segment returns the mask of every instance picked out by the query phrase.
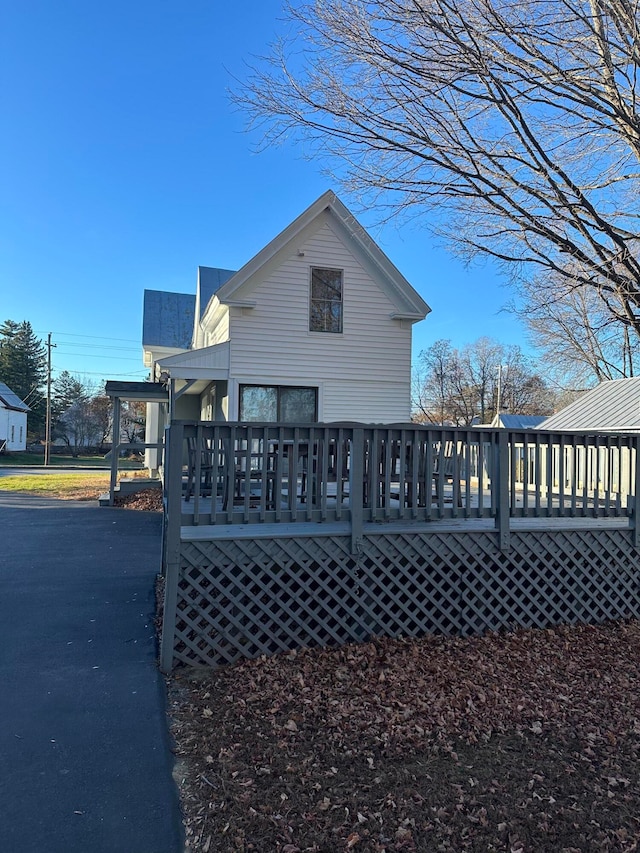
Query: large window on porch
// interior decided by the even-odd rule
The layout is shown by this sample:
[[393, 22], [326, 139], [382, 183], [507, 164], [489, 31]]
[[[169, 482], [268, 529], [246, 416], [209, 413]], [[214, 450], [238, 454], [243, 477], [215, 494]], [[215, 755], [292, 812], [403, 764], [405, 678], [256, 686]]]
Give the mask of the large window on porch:
[[295, 423], [311, 423], [317, 421], [317, 388], [313, 387], [278, 386], [256, 385], [240, 385], [240, 396], [239, 420], [243, 422], [272, 422]]

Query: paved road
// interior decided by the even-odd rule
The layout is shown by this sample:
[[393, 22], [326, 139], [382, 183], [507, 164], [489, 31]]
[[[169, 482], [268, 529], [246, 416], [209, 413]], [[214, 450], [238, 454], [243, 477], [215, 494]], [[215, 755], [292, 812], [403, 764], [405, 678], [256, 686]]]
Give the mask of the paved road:
[[172, 758], [166, 726], [164, 684], [156, 668], [156, 645], [152, 620], [154, 608], [154, 578], [159, 566], [161, 516], [75, 503], [0, 493], [0, 803], [0, 850], [9, 853], [179, 853], [184, 845], [176, 790], [172, 778]]

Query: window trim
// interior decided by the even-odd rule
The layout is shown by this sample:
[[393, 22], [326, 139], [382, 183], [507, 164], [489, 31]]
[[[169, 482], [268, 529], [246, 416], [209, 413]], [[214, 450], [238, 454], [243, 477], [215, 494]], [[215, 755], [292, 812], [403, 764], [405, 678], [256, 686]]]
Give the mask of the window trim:
[[[312, 334], [327, 334], [342, 335], [344, 332], [344, 291], [345, 277], [343, 268], [314, 265], [309, 268], [309, 293], [308, 316], [308, 331]], [[313, 274], [317, 270], [336, 272], [340, 274], [340, 282], [341, 286], [340, 291], [340, 326], [339, 330], [312, 328], [312, 308], [314, 301], [325, 303], [332, 300], [313, 300]]]

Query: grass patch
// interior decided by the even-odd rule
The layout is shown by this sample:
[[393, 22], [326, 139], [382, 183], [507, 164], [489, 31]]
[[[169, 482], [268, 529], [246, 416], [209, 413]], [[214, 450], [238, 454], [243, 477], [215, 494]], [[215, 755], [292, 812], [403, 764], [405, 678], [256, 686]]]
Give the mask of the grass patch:
[[[106, 469], [110, 468], [110, 461], [101, 455], [72, 457], [68, 455], [51, 455], [50, 460], [51, 466], [70, 467], [102, 467]], [[0, 454], [0, 466], [42, 467], [44, 463], [44, 458], [42, 453], [12, 452], [5, 454]], [[143, 466], [139, 461], [121, 458], [118, 465], [118, 469], [134, 470], [139, 469]]]
[[94, 500], [109, 488], [109, 476], [100, 473], [92, 474], [68, 474], [42, 473], [36, 475], [8, 476], [0, 478], [0, 491], [5, 491], [19, 493], [27, 493], [58, 498], [80, 500]]

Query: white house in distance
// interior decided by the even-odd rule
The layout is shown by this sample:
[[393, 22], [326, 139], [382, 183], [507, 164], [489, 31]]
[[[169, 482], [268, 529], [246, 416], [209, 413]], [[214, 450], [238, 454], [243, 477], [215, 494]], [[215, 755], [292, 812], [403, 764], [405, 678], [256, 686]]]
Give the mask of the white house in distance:
[[30, 409], [5, 383], [0, 381], [0, 452], [7, 451], [22, 451], [26, 449], [27, 426], [27, 415]]
[[[174, 418], [203, 420], [306, 422], [356, 421], [366, 423], [408, 422], [411, 414], [411, 348], [413, 324], [425, 318], [430, 309], [333, 192], [326, 192], [239, 271], [199, 267], [195, 296], [146, 290], [144, 296], [143, 342], [144, 360], [154, 379], [170, 385]], [[158, 422], [149, 411], [147, 441], [157, 441]]]

